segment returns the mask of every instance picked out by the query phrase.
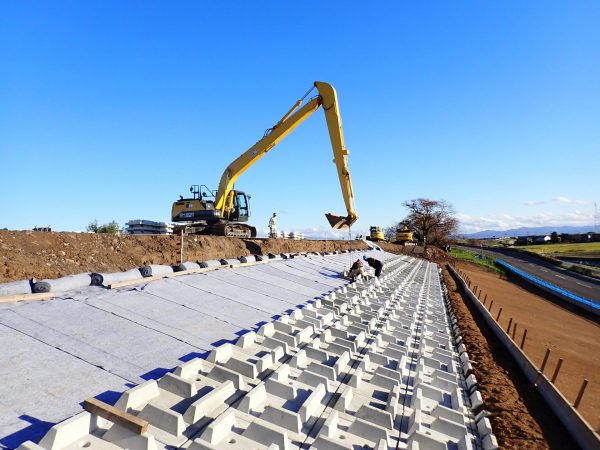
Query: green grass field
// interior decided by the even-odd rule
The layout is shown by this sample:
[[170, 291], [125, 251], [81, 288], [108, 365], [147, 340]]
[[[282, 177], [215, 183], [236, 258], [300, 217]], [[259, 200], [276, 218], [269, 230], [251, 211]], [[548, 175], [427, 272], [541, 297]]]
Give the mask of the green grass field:
[[593, 242], [589, 243], [566, 243], [534, 245], [522, 246], [517, 247], [517, 248], [536, 253], [554, 257], [559, 256], [567, 256], [600, 257], [600, 242]]
[[485, 256], [481, 257], [481, 255], [477, 253], [474, 253], [478, 250], [471, 251], [467, 251], [453, 247], [452, 248], [450, 254], [457, 259], [474, 263], [480, 265], [497, 272], [505, 275], [505, 271], [503, 267], [496, 263], [494, 259]]

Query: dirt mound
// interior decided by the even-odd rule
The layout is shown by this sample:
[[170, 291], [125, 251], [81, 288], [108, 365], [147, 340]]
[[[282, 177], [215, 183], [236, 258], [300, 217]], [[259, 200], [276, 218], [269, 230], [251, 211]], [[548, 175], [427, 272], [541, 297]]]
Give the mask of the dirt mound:
[[388, 252], [401, 255], [401, 254], [423, 258], [441, 265], [454, 261], [454, 258], [449, 254], [443, 250], [437, 247], [429, 246], [426, 248], [419, 246], [405, 246], [388, 242], [382, 241], [377, 243], [382, 249]]
[[[0, 231], [0, 282], [16, 281], [34, 277], [38, 279], [55, 278], [85, 272], [111, 272], [122, 271], [150, 264], [174, 264], [178, 258], [178, 243], [181, 238], [170, 235], [117, 235], [61, 232], [7, 231]], [[184, 241], [184, 251], [183, 260], [196, 261], [225, 258], [235, 258], [250, 254], [313, 252], [368, 248], [363, 241], [282, 240], [268, 239], [241, 239], [212, 236], [185, 236]]]

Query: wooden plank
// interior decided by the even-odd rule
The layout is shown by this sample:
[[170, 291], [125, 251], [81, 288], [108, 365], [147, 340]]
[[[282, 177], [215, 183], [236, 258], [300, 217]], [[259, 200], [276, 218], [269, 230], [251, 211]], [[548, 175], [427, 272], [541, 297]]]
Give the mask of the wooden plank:
[[46, 293], [41, 293], [23, 294], [3, 296], [0, 297], [0, 303], [9, 303], [21, 301], [34, 301], [45, 300], [57, 296], [57, 293], [48, 292]]
[[141, 435], [147, 431], [149, 425], [148, 421], [139, 418], [94, 398], [90, 398], [84, 401], [83, 406], [84, 409], [94, 415], [99, 416]]

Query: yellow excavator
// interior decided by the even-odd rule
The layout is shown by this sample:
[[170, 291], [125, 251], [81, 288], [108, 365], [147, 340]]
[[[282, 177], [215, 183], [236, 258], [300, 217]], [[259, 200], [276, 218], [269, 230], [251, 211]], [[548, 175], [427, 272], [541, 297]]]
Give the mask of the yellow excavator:
[[413, 232], [410, 230], [406, 224], [403, 224], [402, 227], [397, 228], [395, 234], [394, 243], [406, 246], [416, 245], [416, 242], [413, 236]]
[[[349, 153], [344, 144], [343, 132], [336, 91], [330, 84], [316, 81], [311, 89], [271, 128], [267, 129], [263, 137], [254, 145], [231, 163], [223, 172], [217, 192], [212, 191], [204, 185], [193, 185], [190, 189], [192, 198], [181, 198], [172, 204], [172, 221], [176, 223], [175, 231], [183, 230], [189, 234], [207, 234], [247, 238], [256, 236], [256, 228], [246, 224], [250, 215], [249, 195], [233, 188], [237, 178], [263, 156], [306, 119], [321, 107], [324, 111], [342, 192], [347, 212], [346, 216], [337, 215], [330, 213], [325, 214], [332, 228], [337, 229], [349, 228], [358, 218], [354, 206], [354, 197], [347, 159]], [[318, 94], [305, 102], [304, 101], [316, 87]]]
[[376, 241], [381, 241], [385, 240], [385, 236], [383, 232], [380, 227], [376, 226], [371, 226], [370, 229], [370, 235], [366, 237], [367, 240]]

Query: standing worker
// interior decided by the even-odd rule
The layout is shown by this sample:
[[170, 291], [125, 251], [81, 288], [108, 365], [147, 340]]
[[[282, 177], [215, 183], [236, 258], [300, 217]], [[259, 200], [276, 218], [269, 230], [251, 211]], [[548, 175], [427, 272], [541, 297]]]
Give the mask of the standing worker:
[[268, 225], [270, 232], [270, 237], [275, 238], [277, 238], [277, 219], [275, 211], [270, 219]]
[[371, 257], [367, 257], [366, 254], [363, 258], [369, 265], [371, 267], [375, 269], [375, 275], [378, 279], [379, 278], [382, 272], [383, 267], [383, 263], [381, 261]]

